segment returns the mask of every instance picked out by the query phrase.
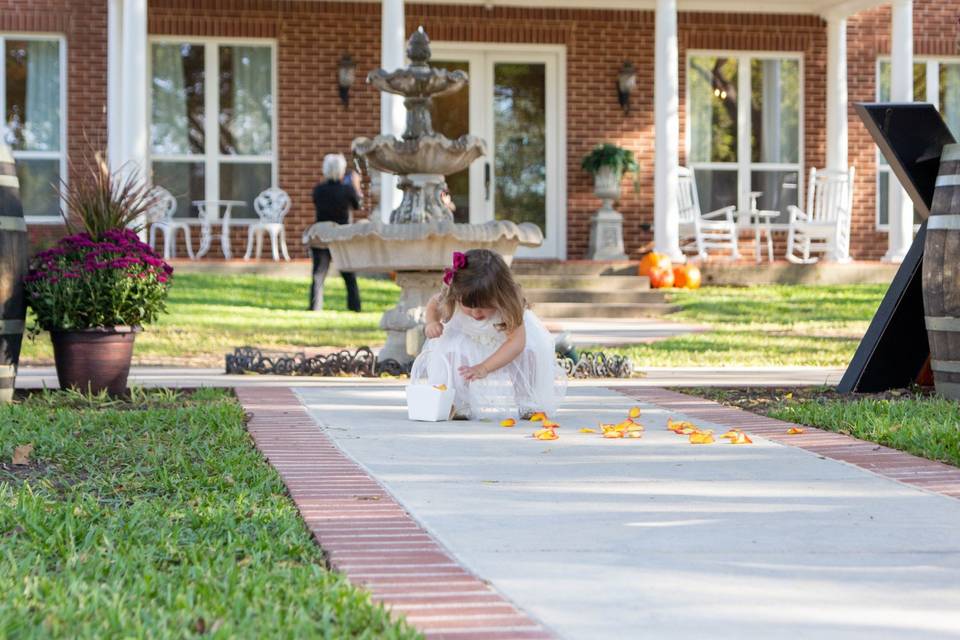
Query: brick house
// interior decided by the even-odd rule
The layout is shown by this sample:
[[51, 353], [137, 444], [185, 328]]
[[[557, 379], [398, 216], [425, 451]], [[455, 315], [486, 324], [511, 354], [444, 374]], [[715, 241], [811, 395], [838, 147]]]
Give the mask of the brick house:
[[[349, 106], [342, 105], [336, 78], [342, 55], [350, 54], [361, 80], [367, 71], [400, 58], [405, 35], [422, 24], [432, 39], [435, 64], [469, 71], [470, 91], [444, 99], [436, 127], [450, 136], [468, 132], [485, 137], [492, 154], [449, 182], [461, 217], [475, 222], [493, 218], [497, 205], [544, 227], [547, 242], [529, 258], [582, 259], [587, 249], [590, 219], [598, 205], [591, 177], [580, 169], [581, 158], [598, 142], [611, 141], [634, 150], [642, 166], [636, 192], [625, 183], [620, 203], [628, 254], [654, 242], [661, 250], [676, 250], [675, 165], [695, 167], [703, 205], [748, 204], [749, 191], [765, 185], [760, 208], [781, 210], [801, 200], [809, 167], [857, 167], [851, 253], [857, 260], [897, 259], [909, 244], [912, 216], [848, 102], [907, 97], [935, 102], [951, 126], [960, 133], [960, 63], [955, 2], [894, 0], [892, 5], [869, 0], [690, 0], [676, 5], [675, 0], [457, 0], [424, 3], [287, 0], [0, 0], [0, 102], [18, 166], [32, 240], [38, 245], [64, 232], [51, 182], [76, 178], [90, 144], [106, 147], [113, 166], [132, 161], [147, 166], [154, 180], [179, 196], [178, 216], [196, 217], [191, 200], [232, 198], [250, 202], [259, 190], [275, 184], [290, 193], [294, 204], [287, 220], [293, 257], [304, 256], [298, 235], [312, 220], [311, 188], [318, 179], [324, 152], [348, 151], [353, 138], [390, 129], [395, 107], [359, 80], [349, 92]], [[621, 108], [615, 87], [620, 68], [627, 59], [636, 67], [637, 83], [628, 113]], [[254, 216], [251, 207], [235, 211], [234, 246], [240, 248], [247, 235], [242, 222]]]

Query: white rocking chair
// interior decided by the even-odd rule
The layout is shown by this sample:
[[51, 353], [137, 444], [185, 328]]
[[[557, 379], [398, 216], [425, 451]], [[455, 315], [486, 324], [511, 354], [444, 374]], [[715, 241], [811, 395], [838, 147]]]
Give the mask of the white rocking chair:
[[174, 218], [177, 207], [176, 198], [166, 189], [160, 186], [155, 186], [151, 194], [154, 199], [154, 203], [145, 213], [146, 222], [150, 225], [149, 236], [149, 243], [151, 247], [155, 246], [157, 230], [163, 231], [163, 256], [164, 260], [176, 257], [176, 231], [182, 231], [184, 235], [186, 248], [189, 258], [194, 259], [189, 223], [178, 221]]
[[278, 188], [269, 188], [260, 193], [254, 200], [254, 210], [260, 218], [259, 222], [249, 225], [247, 248], [244, 259], [249, 260], [252, 254], [254, 241], [256, 238], [256, 258], [260, 259], [262, 251], [263, 237], [264, 233], [269, 235], [271, 243], [272, 257], [274, 261], [279, 261], [278, 245], [285, 261], [290, 260], [286, 243], [283, 219], [291, 207], [291, 201], [287, 193]]
[[849, 246], [853, 193], [854, 167], [850, 166], [848, 171], [824, 170], [811, 169], [808, 185], [806, 212], [793, 205], [788, 207], [789, 221], [786, 255], [788, 261], [798, 264], [813, 264], [820, 258], [810, 253], [822, 253], [826, 259], [838, 262], [850, 262]]
[[682, 252], [694, 253], [706, 261], [710, 250], [719, 249], [729, 251], [729, 257], [733, 260], [739, 259], [738, 240], [738, 231], [734, 215], [736, 206], [729, 206], [704, 214], [701, 211], [693, 169], [679, 166], [678, 194], [679, 216], [679, 232]]

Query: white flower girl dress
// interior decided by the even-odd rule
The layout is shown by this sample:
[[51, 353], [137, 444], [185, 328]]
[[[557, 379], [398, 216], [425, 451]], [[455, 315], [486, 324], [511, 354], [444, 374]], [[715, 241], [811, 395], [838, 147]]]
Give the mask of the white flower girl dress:
[[531, 310], [524, 311], [522, 330], [526, 331], [524, 350], [511, 362], [481, 379], [467, 382], [459, 372], [459, 367], [478, 365], [495, 352], [507, 339], [507, 334], [496, 328], [501, 321], [499, 313], [480, 322], [458, 309], [447, 323], [441, 336], [427, 341], [412, 367], [411, 380], [429, 380], [429, 384], [447, 384], [451, 379], [455, 390], [454, 408], [456, 413], [474, 419], [500, 419], [511, 416], [522, 416], [540, 410], [548, 414], [554, 413], [566, 394], [567, 379], [565, 371], [556, 361], [554, 339]]

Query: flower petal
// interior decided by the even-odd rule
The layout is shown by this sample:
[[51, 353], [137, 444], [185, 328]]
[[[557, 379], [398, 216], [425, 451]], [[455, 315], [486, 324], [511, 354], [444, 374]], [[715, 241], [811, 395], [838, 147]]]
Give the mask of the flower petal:
[[712, 433], [708, 432], [698, 432], [690, 434], [689, 440], [690, 444], [709, 444], [714, 443], [714, 439]]
[[730, 443], [735, 445], [744, 444], [752, 444], [752, 441], [745, 433], [739, 432], [736, 438], [731, 440]]
[[639, 407], [635, 406], [629, 409], [628, 416], [629, 418], [634, 419], [640, 417], [641, 411]]
[[616, 430], [609, 430], [604, 432], [602, 437], [611, 439], [620, 438], [624, 438], [624, 433], [620, 431]]
[[545, 428], [550, 429], [554, 429], [560, 427], [560, 425], [559, 424], [548, 419], [544, 419], [542, 422], [542, 426]]
[[507, 428], [516, 426], [516, 420], [512, 418], [508, 418], [506, 419], [505, 419], [500, 422], [500, 426]]
[[597, 433], [599, 432], [595, 429], [591, 428], [583, 428], [579, 429], [580, 434], [581, 433]]
[[433, 385], [433, 389], [434, 388], [440, 391], [444, 391], [448, 390], [446, 384], [439, 384], [437, 385]]
[[543, 422], [546, 418], [546, 414], [542, 412], [536, 412], [527, 419], [532, 422]]
[[804, 433], [806, 431], [802, 428], [798, 427], [792, 427], [787, 430], [787, 434], [794, 435], [796, 435]]
[[539, 440], [555, 440], [560, 438], [554, 429], [542, 429], [534, 432], [533, 437]]

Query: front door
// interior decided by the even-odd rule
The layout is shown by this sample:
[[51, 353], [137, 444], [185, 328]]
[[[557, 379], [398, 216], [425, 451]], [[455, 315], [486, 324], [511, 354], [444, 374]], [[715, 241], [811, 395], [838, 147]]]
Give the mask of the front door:
[[529, 258], [563, 258], [565, 254], [565, 181], [563, 177], [565, 150], [562, 138], [562, 48], [514, 47], [474, 49], [456, 44], [433, 45], [433, 65], [451, 70], [460, 69], [469, 73], [470, 82], [466, 90], [434, 100], [434, 129], [453, 139], [468, 132], [487, 141], [488, 155], [474, 162], [466, 171], [448, 177], [448, 184], [456, 207], [457, 222], [479, 223], [494, 220], [535, 223], [544, 233], [544, 245], [534, 249], [520, 249], [517, 256]]

